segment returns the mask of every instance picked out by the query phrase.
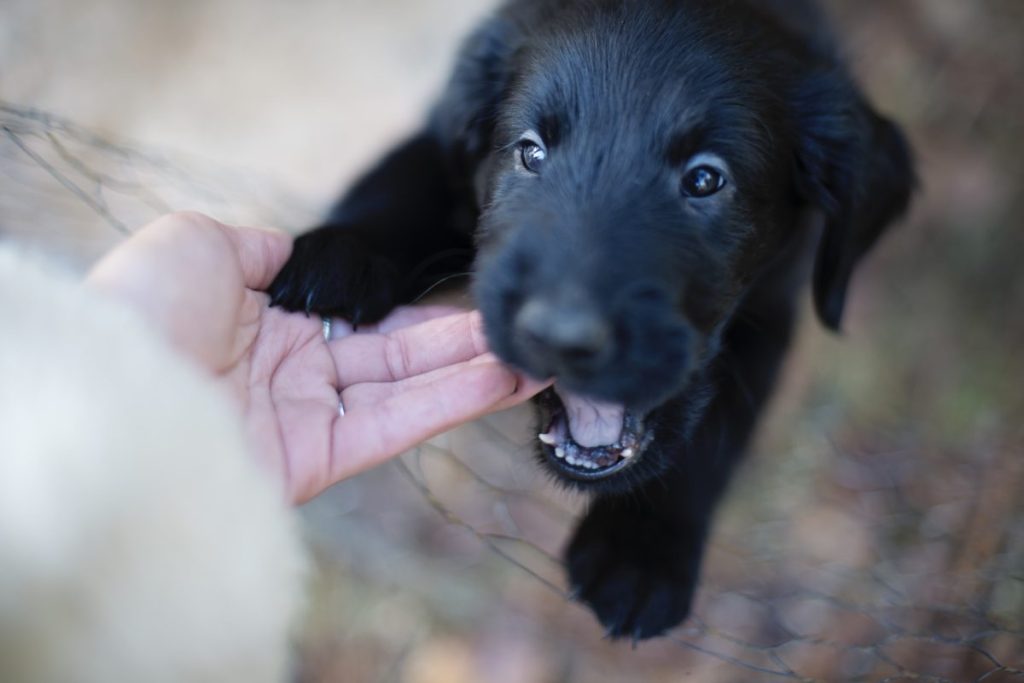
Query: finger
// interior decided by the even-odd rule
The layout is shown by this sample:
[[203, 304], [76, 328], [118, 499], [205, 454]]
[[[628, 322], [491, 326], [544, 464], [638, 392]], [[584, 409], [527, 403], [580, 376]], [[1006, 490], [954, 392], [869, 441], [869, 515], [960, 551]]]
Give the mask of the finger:
[[444, 375], [431, 382], [388, 397], [371, 406], [347, 412], [345, 416], [335, 421], [333, 437], [333, 461], [338, 469], [333, 474], [335, 481], [354, 475], [398, 454], [429, 438], [496, 409], [518, 393], [519, 377], [499, 363], [493, 362], [464, 364], [460, 371]]
[[363, 324], [356, 330], [349, 321], [341, 318], [332, 318], [331, 339], [341, 339], [353, 334], [386, 334], [399, 329], [442, 317], [466, 313], [466, 309], [453, 306], [432, 305], [434, 306], [406, 306], [398, 307], [384, 319], [377, 323]]
[[290, 236], [278, 230], [219, 225], [223, 232], [231, 241], [237, 253], [241, 267], [245, 286], [250, 289], [263, 290], [270, 286], [274, 278], [284, 265], [291, 253], [292, 247], [292, 240]]
[[486, 351], [487, 347], [479, 314], [472, 312], [439, 318], [396, 330], [386, 334], [353, 334], [328, 344], [336, 365], [339, 379], [345, 386], [367, 382], [393, 382], [472, 359]]
[[365, 382], [346, 387], [341, 393], [341, 399], [347, 414], [365, 409], [371, 409], [375, 406], [393, 397], [402, 395], [415, 388], [425, 386], [436, 382], [450, 375], [464, 372], [464, 363], [441, 368], [425, 374], [414, 376], [398, 382]]
[[428, 306], [403, 306], [396, 309], [377, 325], [376, 332], [386, 333], [438, 318], [466, 313], [466, 309], [453, 306], [432, 305]]
[[[462, 363], [443, 367], [421, 375], [416, 375], [397, 382], [369, 382], [347, 386], [341, 393], [342, 402], [348, 412], [370, 409], [377, 404], [393, 397], [407, 393], [414, 388], [430, 385], [454, 375], [465, 372], [467, 366], [499, 363], [493, 355], [488, 353]], [[517, 390], [501, 403], [499, 409], [510, 407], [531, 397], [552, 384], [552, 380], [540, 381], [516, 373], [517, 381]]]
[[346, 386], [341, 393], [342, 401], [348, 411], [356, 410], [373, 406], [392, 397], [406, 393], [414, 388], [432, 384], [451, 375], [464, 372], [467, 365], [498, 362], [492, 354], [483, 354], [471, 360], [456, 364], [441, 367], [425, 373], [412, 376], [399, 381], [365, 382]]
[[517, 387], [515, 392], [493, 406], [488, 412], [495, 412], [507, 409], [531, 399], [542, 391], [550, 387], [554, 384], [554, 379], [538, 380], [519, 373], [515, 373], [517, 378]]

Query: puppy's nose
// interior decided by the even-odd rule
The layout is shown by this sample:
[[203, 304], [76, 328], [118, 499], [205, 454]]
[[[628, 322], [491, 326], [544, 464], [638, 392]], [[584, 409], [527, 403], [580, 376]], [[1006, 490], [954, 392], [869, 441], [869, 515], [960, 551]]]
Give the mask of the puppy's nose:
[[592, 308], [585, 305], [558, 305], [539, 298], [534, 298], [525, 303], [516, 316], [515, 329], [523, 343], [527, 345], [531, 353], [539, 355], [556, 370], [568, 367], [574, 369], [596, 363], [607, 355], [612, 339], [612, 331], [606, 320]]

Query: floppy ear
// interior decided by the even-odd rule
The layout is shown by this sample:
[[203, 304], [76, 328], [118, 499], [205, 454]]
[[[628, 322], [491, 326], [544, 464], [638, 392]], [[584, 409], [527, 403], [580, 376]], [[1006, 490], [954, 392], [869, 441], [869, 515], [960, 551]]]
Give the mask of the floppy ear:
[[822, 322], [831, 329], [838, 330], [844, 307], [847, 289], [855, 266], [889, 225], [904, 213], [915, 185], [915, 177], [911, 152], [903, 135], [893, 123], [876, 113], [844, 74], [831, 71], [817, 74], [806, 81], [798, 91], [795, 106], [798, 119], [797, 184], [803, 200], [824, 210], [826, 221], [814, 269], [813, 290], [816, 311]]

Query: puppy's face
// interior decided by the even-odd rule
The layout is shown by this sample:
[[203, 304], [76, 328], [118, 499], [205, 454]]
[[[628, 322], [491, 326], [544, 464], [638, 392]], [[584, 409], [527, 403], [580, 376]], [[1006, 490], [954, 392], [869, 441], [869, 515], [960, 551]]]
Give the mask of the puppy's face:
[[775, 84], [726, 44], [715, 44], [712, 37], [610, 23], [575, 33], [544, 33], [520, 49], [509, 91], [498, 111], [495, 150], [482, 166], [482, 214], [479, 228], [480, 250], [476, 288], [492, 347], [500, 357], [538, 377], [556, 377], [555, 389], [540, 398], [542, 454], [557, 473], [574, 482], [627, 487], [668, 467], [661, 445], [697, 422], [709, 397], [708, 368], [716, 356], [720, 334], [763, 266], [787, 244], [797, 210], [793, 177], [793, 142], [786, 110], [772, 89]]

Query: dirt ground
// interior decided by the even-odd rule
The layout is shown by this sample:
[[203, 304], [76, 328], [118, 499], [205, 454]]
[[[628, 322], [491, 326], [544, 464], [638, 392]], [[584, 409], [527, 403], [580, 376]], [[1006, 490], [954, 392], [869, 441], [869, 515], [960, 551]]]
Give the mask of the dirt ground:
[[[590, 614], [567, 600], [558, 556], [582, 501], [552, 490], [530, 460], [528, 416], [516, 410], [447, 435], [394, 464], [339, 486], [303, 511], [320, 566], [295, 668], [300, 681], [447, 683], [671, 681], [1024, 681], [1024, 183], [1024, 4], [1016, 0], [829, 0], [858, 74], [879, 107], [906, 126], [920, 159], [921, 189], [910, 218], [883, 244], [856, 279], [845, 335], [829, 336], [807, 315], [782, 389], [718, 521], [694, 618], [668, 638], [636, 647], [606, 641]], [[202, 208], [225, 220], [303, 227], [368, 162], [415, 125], [442, 84], [459, 38], [491, 5], [485, 0], [3, 0], [0, 11], [0, 238], [28, 240], [81, 268], [144, 221], [168, 209]]]

